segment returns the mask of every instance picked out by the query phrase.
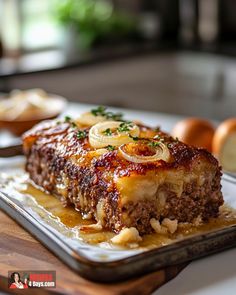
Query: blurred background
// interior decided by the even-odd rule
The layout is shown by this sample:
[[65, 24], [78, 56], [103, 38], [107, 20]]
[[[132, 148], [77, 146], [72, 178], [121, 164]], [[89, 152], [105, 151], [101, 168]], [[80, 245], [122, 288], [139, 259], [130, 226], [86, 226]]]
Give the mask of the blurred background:
[[50, 93], [57, 93], [72, 101], [138, 109], [192, 116], [198, 116], [222, 120], [235, 115], [236, 103], [236, 16], [236, 1], [228, 0], [84, 0], [0, 0], [0, 92], [8, 92], [15, 89], [41, 88]]

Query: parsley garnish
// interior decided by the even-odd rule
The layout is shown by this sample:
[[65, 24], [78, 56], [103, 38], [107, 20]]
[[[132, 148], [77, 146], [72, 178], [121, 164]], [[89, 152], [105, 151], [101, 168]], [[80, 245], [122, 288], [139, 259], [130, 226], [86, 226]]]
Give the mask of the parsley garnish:
[[117, 129], [118, 132], [125, 132], [130, 131], [130, 130], [132, 127], [132, 122], [122, 122]]
[[96, 108], [91, 110], [91, 113], [95, 116], [100, 116], [104, 117], [109, 120], [112, 120], [117, 121], [122, 120], [123, 114], [121, 113], [107, 112], [106, 110], [107, 108], [103, 106], [100, 106]]
[[136, 136], [131, 136], [133, 135], [129, 134], [129, 137], [133, 139], [134, 141], [138, 141], [140, 138]]
[[106, 112], [105, 113], [106, 109], [106, 108], [102, 106], [98, 106], [96, 109], [92, 109], [91, 112], [94, 116], [104, 116]]
[[119, 121], [122, 120], [123, 115], [124, 114], [120, 113], [107, 112], [105, 115], [106, 119], [111, 119], [115, 121]]
[[64, 120], [66, 121], [64, 122], [70, 123], [73, 128], [77, 127], [77, 126], [74, 121], [73, 121], [71, 117], [67, 116], [65, 116]]
[[148, 146], [153, 147], [158, 147], [160, 144], [160, 142], [156, 142], [152, 141], [148, 143]]
[[65, 122], [71, 122], [71, 117], [67, 116], [65, 116], [64, 120], [65, 118]]
[[109, 145], [106, 147], [109, 151], [114, 151], [115, 150], [115, 146]]
[[86, 131], [80, 131], [82, 130], [78, 131], [77, 136], [78, 139], [84, 139], [86, 136]]
[[107, 129], [103, 131], [103, 135], [104, 134], [107, 136], [111, 136], [112, 134], [112, 132], [110, 128], [107, 128]]

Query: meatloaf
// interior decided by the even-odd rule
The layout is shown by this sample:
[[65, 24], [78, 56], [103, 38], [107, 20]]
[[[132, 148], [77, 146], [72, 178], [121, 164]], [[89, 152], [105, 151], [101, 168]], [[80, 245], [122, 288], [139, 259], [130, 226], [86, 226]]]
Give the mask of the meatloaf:
[[223, 203], [220, 181], [221, 177], [221, 170], [216, 159], [205, 149], [197, 148], [187, 145], [159, 130], [138, 124], [140, 131], [139, 138], [133, 137], [136, 145], [142, 145], [145, 141], [164, 144], [168, 149], [170, 156], [169, 160], [158, 159], [154, 161], [136, 162], [123, 157], [118, 147], [95, 148], [90, 144], [89, 137], [90, 126], [77, 125], [70, 119], [58, 121], [48, 121], [41, 123], [23, 135], [23, 146], [26, 159], [26, 170], [29, 174], [30, 179], [38, 186], [48, 193], [58, 196], [64, 205], [72, 204], [84, 217], [93, 219], [101, 224], [103, 228], [119, 233], [124, 228], [135, 227], [141, 235], [153, 232], [150, 220], [154, 218], [160, 222], [166, 218], [180, 222], [193, 222], [200, 217], [203, 222], [207, 222], [212, 217], [217, 217], [220, 207]]

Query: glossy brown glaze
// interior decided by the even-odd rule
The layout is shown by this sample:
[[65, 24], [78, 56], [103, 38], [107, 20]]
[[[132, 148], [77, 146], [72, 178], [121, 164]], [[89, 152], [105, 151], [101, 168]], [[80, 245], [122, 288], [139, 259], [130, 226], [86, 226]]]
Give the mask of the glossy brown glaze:
[[[154, 137], [155, 135], [159, 135], [161, 140], [166, 144], [167, 144], [173, 160], [169, 163], [162, 161], [157, 161], [152, 163], [146, 164], [132, 163], [119, 156], [117, 150], [110, 152], [108, 152], [92, 163], [94, 167], [102, 167], [112, 169], [117, 173], [121, 172], [123, 175], [133, 173], [142, 174], [151, 169], [157, 169], [174, 168], [180, 165], [186, 168], [191, 168], [191, 164], [196, 159], [209, 161], [213, 165], [218, 166], [218, 162], [206, 149], [192, 147], [183, 143], [160, 131], [156, 131], [146, 126], [141, 126], [141, 137], [145, 138]], [[84, 128], [87, 132], [86, 138], [82, 139], [78, 139], [77, 136], [78, 129], [71, 127], [71, 123], [62, 123], [57, 125], [55, 121], [47, 121], [38, 125], [23, 135], [24, 149], [27, 156], [27, 151], [31, 148], [32, 144], [36, 142], [41, 145], [46, 143], [53, 148], [56, 148], [59, 143], [60, 145], [60, 149], [59, 154], [65, 158], [69, 158], [73, 155], [82, 156], [86, 156], [86, 152], [93, 150], [88, 141], [88, 134], [89, 128]]]

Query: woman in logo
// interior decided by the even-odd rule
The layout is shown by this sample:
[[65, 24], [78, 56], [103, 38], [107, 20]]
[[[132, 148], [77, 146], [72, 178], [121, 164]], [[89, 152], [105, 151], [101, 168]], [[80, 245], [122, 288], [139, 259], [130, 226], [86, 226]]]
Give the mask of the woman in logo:
[[27, 284], [23, 284], [20, 279], [20, 274], [17, 272], [13, 272], [11, 275], [11, 283], [10, 288], [13, 289], [17, 288], [20, 289], [28, 288]]

